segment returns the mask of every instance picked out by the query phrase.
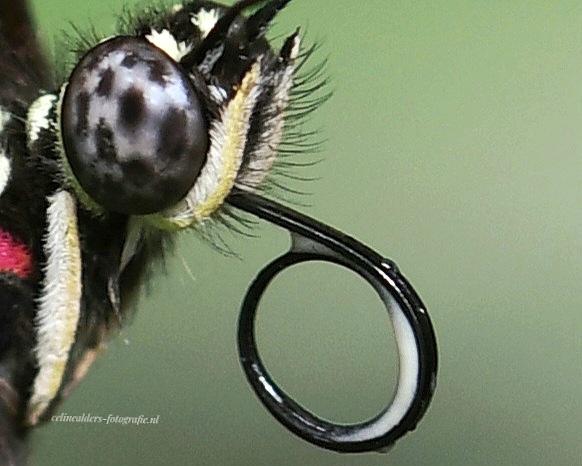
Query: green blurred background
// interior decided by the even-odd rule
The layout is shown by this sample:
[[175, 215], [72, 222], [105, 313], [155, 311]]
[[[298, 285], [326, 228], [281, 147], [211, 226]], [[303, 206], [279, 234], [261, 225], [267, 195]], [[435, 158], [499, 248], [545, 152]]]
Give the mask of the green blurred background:
[[[229, 242], [243, 260], [222, 257], [192, 236], [182, 236], [177, 253], [143, 302], [132, 326], [123, 331], [61, 410], [69, 415], [160, 415], [160, 425], [140, 427], [53, 423], [39, 430], [34, 437], [33, 465], [336, 465], [582, 465], [582, 357], [582, 4], [577, 1], [384, 1], [295, 0], [278, 19], [275, 36], [303, 25], [309, 38], [323, 43], [315, 62], [329, 55], [328, 71], [335, 95], [314, 117], [311, 126], [325, 128], [325, 162], [303, 174], [323, 177], [307, 186], [292, 185], [312, 192], [303, 211], [352, 234], [397, 262], [420, 292], [432, 316], [440, 344], [440, 374], [434, 402], [417, 431], [400, 441], [389, 455], [337, 455], [309, 445], [288, 433], [261, 407], [247, 385], [237, 360], [235, 337], [238, 308], [246, 287], [260, 267], [289, 246], [286, 235], [264, 224], [257, 229], [258, 239], [231, 237]], [[290, 393], [318, 413], [339, 421], [357, 421], [376, 413], [391, 395], [396, 366], [388, 318], [372, 292], [357, 278], [330, 265], [312, 265], [288, 271], [269, 292], [259, 322], [260, 347], [274, 375]], [[51, 42], [69, 22], [111, 33], [121, 6], [138, 4], [136, 0], [35, 0], [43, 35]]]

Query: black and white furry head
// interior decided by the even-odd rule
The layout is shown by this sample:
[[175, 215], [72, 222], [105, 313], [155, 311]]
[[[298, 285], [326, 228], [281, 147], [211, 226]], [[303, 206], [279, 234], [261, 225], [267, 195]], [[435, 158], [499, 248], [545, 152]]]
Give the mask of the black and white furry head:
[[[297, 78], [296, 71], [312, 50], [301, 56], [299, 29], [284, 41], [279, 51], [274, 51], [265, 36], [272, 19], [288, 4], [289, 0], [256, 1], [245, 0], [228, 7], [211, 2], [191, 1], [165, 8], [151, 7], [125, 18], [119, 35], [102, 43], [82, 46], [78, 52], [80, 60], [61, 92], [58, 107], [57, 124], [62, 137], [58, 142], [66, 178], [87, 208], [97, 212], [102, 210], [141, 215], [146, 223], [170, 230], [200, 226], [224, 211], [225, 200], [233, 189], [254, 190], [263, 188], [281, 153], [300, 143], [305, 152], [305, 137], [289, 126], [294, 105], [304, 115], [317, 107], [327, 96], [312, 100], [307, 84], [312, 81]], [[257, 5], [261, 7], [248, 16], [242, 16], [245, 9]], [[85, 133], [74, 135], [74, 129]], [[311, 78], [319, 79], [317, 71]]]

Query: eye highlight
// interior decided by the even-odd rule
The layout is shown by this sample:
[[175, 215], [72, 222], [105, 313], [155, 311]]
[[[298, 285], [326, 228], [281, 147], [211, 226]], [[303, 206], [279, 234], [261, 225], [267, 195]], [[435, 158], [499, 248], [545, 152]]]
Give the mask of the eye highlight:
[[208, 145], [208, 131], [201, 103], [189, 79], [178, 65], [162, 51], [143, 39], [134, 37], [118, 37], [99, 44], [86, 54], [73, 71], [63, 98], [61, 120], [63, 145], [73, 175], [90, 198], [106, 210], [128, 214], [143, 215], [161, 211], [175, 204], [186, 195], [195, 182], [205, 162]]

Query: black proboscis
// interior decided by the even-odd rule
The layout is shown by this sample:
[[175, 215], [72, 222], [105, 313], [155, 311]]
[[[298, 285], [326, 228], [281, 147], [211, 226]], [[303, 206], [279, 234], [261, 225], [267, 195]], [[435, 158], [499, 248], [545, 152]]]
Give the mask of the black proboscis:
[[[267, 265], [251, 284], [243, 302], [239, 319], [238, 338], [240, 360], [248, 380], [259, 399], [275, 418], [291, 431], [305, 440], [324, 448], [342, 452], [382, 451], [388, 449], [396, 440], [415, 428], [427, 409], [436, 386], [437, 362], [436, 337], [426, 309], [417, 293], [392, 261], [385, 258], [353, 238], [331, 227], [282, 205], [255, 194], [237, 191], [229, 196], [228, 203], [238, 208], [286, 230], [291, 234], [292, 244], [290, 251]], [[258, 352], [255, 335], [255, 321], [261, 298], [274, 278], [288, 267], [310, 261], [326, 261], [348, 268], [366, 280], [381, 297], [389, 313], [394, 312], [389, 303], [394, 302], [403, 314], [414, 335], [417, 354], [418, 375], [411, 402], [397, 424], [369, 438], [358, 439], [364, 431], [376, 423], [389, 408], [370, 420], [359, 424], [339, 425], [319, 418], [305, 409], [292, 399], [274, 382], [262, 362]]]

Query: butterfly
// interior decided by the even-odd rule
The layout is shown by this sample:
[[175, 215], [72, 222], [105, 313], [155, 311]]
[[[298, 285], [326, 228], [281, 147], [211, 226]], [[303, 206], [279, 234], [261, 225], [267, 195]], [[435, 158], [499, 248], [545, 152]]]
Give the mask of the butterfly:
[[[291, 0], [241, 0], [230, 6], [195, 0], [167, 6], [149, 6], [123, 17], [116, 35], [104, 38], [94, 33], [80, 33], [63, 64], [51, 67], [37, 38], [27, 2], [0, 1], [0, 184], [0, 290], [3, 306], [0, 339], [0, 424], [5, 440], [0, 452], [6, 462], [19, 460], [29, 430], [45, 421], [84, 377], [106, 341], [117, 333], [131, 312], [153, 265], [170, 251], [177, 231], [190, 231], [212, 240], [218, 250], [226, 247], [212, 232], [213, 225], [225, 225], [237, 231], [248, 226], [244, 211], [293, 232], [293, 250], [264, 269], [250, 288], [244, 303], [239, 324], [240, 361], [252, 386], [271, 413], [294, 433], [322, 447], [347, 452], [383, 450], [415, 426], [428, 407], [435, 385], [437, 359], [434, 333], [423, 303], [395, 265], [348, 236], [262, 196], [275, 188], [285, 189], [276, 176], [302, 164], [294, 155], [313, 149], [312, 134], [302, 130], [300, 120], [327, 100], [321, 66], [304, 71], [315, 48], [303, 47], [300, 28], [288, 35], [277, 49], [266, 36], [272, 22]], [[257, 353], [253, 325], [259, 300], [272, 278], [285, 267], [309, 260], [325, 260], [354, 269], [378, 291], [392, 317], [401, 354], [399, 386], [392, 405], [371, 421], [353, 426], [338, 426], [313, 416], [285, 395], [268, 375]]]

